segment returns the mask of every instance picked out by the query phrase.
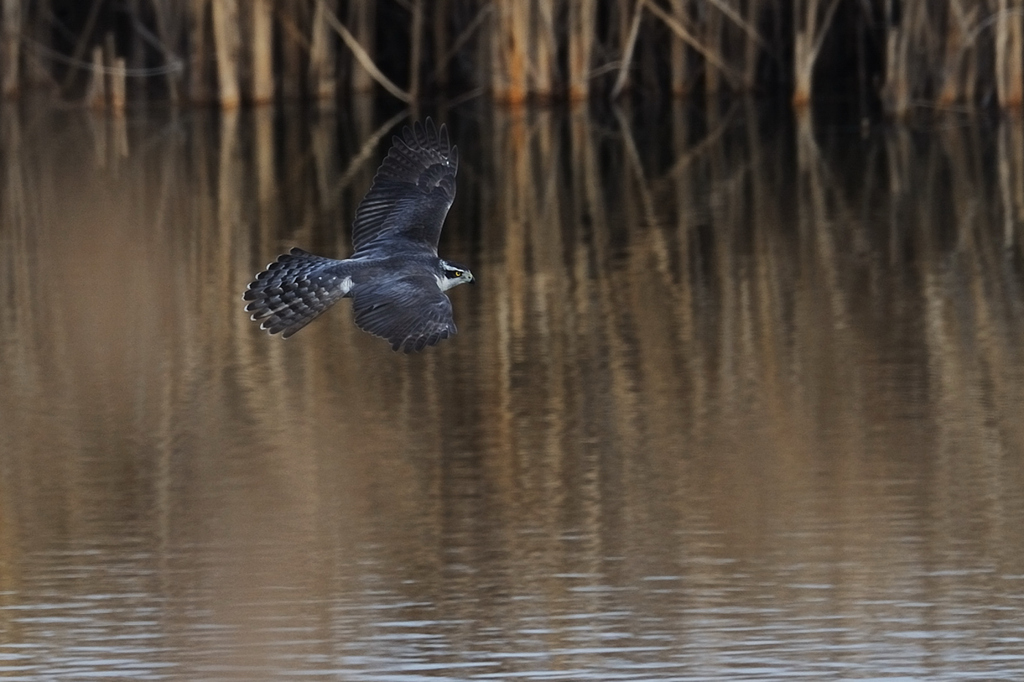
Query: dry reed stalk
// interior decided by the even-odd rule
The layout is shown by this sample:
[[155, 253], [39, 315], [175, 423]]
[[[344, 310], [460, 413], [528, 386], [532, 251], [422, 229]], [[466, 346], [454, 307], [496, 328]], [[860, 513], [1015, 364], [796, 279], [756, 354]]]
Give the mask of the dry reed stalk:
[[336, 55], [332, 38], [332, 32], [326, 18], [327, 10], [336, 15], [336, 0], [323, 0], [317, 3], [314, 11], [311, 30], [312, 34], [309, 57], [309, 71], [308, 92], [315, 99], [327, 102], [333, 102], [336, 92], [335, 73]]
[[198, 104], [205, 104], [211, 101], [210, 83], [211, 77], [209, 67], [209, 34], [206, 28], [206, 21], [210, 0], [190, 0], [186, 12], [186, 22], [190, 46], [188, 57], [189, 88], [188, 97], [190, 102]]
[[96, 111], [101, 111], [106, 109], [107, 105], [106, 88], [105, 84], [106, 80], [103, 55], [103, 49], [99, 46], [94, 46], [92, 54], [92, 70], [90, 76], [90, 82], [85, 99], [86, 104], [92, 109]]
[[24, 31], [30, 42], [35, 44], [36, 50], [25, 53], [24, 73], [21, 77], [23, 83], [32, 88], [39, 86], [56, 86], [56, 82], [50, 70], [49, 60], [42, 59], [42, 55], [54, 49], [52, 37], [52, 23], [50, 17], [53, 16], [52, 0], [35, 0], [29, 7], [30, 18]]
[[[689, 82], [687, 66], [687, 46], [678, 35], [673, 34], [670, 39], [670, 83], [671, 93], [678, 96], [686, 94], [689, 88]], [[670, 4], [673, 19], [682, 24], [688, 19], [686, 15], [689, 4], [688, 0], [671, 0]]]
[[883, 103], [888, 112], [898, 118], [904, 118], [910, 111], [909, 54], [909, 21], [905, 7], [898, 20], [893, 0], [886, 0], [886, 16], [885, 20], [886, 42], [885, 80], [882, 90]]
[[494, 22], [491, 34], [491, 81], [492, 95], [495, 100], [508, 104], [519, 104], [525, 102], [527, 95], [527, 62], [529, 14], [529, 4], [516, 0], [495, 0]]
[[705, 93], [710, 95], [716, 93], [720, 90], [722, 82], [722, 69], [720, 65], [725, 60], [725, 53], [723, 49], [724, 35], [724, 29], [721, 12], [707, 6], [702, 27], [704, 38], [703, 43], [709, 51], [719, 56], [719, 59], [714, 62], [709, 61], [705, 68]]
[[596, 20], [596, 0], [571, 0], [569, 7], [568, 63], [568, 97], [570, 101], [579, 101], [588, 98], [593, 44]]
[[250, 97], [253, 91], [253, 63], [252, 54], [253, 4], [247, 0], [238, 3], [238, 54], [237, 61], [238, 67], [239, 95], [241, 101], [250, 102]]
[[794, 5], [794, 80], [795, 84], [792, 103], [795, 108], [807, 107], [812, 97], [813, 71], [818, 55], [839, 3], [839, 0], [827, 0], [829, 4], [822, 14], [821, 9], [821, 0], [798, 0]]
[[273, 69], [273, 24], [271, 0], [251, 0], [251, 43], [249, 47], [251, 58], [251, 84], [250, 99], [255, 105], [273, 102], [275, 91], [275, 81]]
[[[375, 47], [374, 33], [375, 29], [376, 6], [373, 0], [353, 0], [349, 3], [348, 24], [352, 29], [353, 40], [368, 52], [372, 53]], [[353, 66], [351, 81], [352, 90], [357, 93], [372, 91], [375, 81], [369, 69]]]
[[611, 93], [612, 98], [618, 98], [624, 89], [628, 80], [629, 70], [633, 57], [636, 42], [638, 38], [642, 19], [645, 0], [637, 0], [633, 13], [629, 31], [623, 42], [623, 49], [618, 74]]
[[7, 98], [13, 98], [18, 96], [21, 87], [20, 78], [20, 62], [22, 23], [22, 13], [21, 0], [3, 0], [2, 15], [2, 33], [0, 37], [2, 48], [0, 52], [0, 62], [2, 62], [2, 78], [0, 78], [0, 93]]
[[212, 0], [212, 23], [217, 62], [218, 100], [221, 108], [225, 110], [236, 109], [240, 104], [238, 63], [239, 49], [239, 15], [238, 0]]
[[938, 106], [947, 107], [961, 100], [963, 96], [963, 86], [964, 76], [963, 71], [965, 50], [970, 48], [965, 41], [965, 30], [967, 26], [967, 17], [959, 0], [950, 0], [949, 15], [946, 28], [944, 50], [944, 63], [941, 71], [942, 83], [937, 99]]
[[[461, 33], [450, 46], [446, 43], [440, 45], [442, 49], [436, 50], [437, 58], [434, 65], [434, 70], [431, 77], [440, 85], [447, 83], [447, 72], [449, 61], [453, 59], [484, 23], [491, 13], [492, 6], [488, 4], [481, 7], [474, 18], [462, 28]], [[435, 35], [435, 43], [440, 40], [440, 36], [448, 36], [447, 25]]]
[[979, 83], [979, 50], [973, 44], [966, 54], [964, 68], [963, 99], [968, 102], [975, 101]]
[[409, 94], [411, 100], [415, 101], [419, 95], [423, 36], [424, 14], [422, 0], [412, 0], [411, 15], [411, 39], [409, 63], [410, 75]]
[[[280, 93], [285, 99], [296, 99], [302, 94], [304, 81], [307, 74], [306, 69], [307, 54], [310, 47], [307, 36], [307, 14], [308, 8], [304, 0], [278, 0], [276, 16], [281, 29], [280, 52], [281, 64], [278, 73], [278, 84]], [[323, 0], [317, 0], [318, 5]]]
[[[751, 0], [747, 6], [747, 18], [741, 24], [747, 35], [747, 39], [745, 43], [743, 79], [742, 79], [744, 90], [749, 92], [755, 89], [759, 57], [761, 52], [767, 45], [755, 28], [759, 22], [762, 10], [762, 0]], [[721, 0], [715, 0], [717, 4]]]
[[532, 50], [534, 57], [534, 68], [531, 74], [531, 88], [534, 95], [542, 99], [549, 99], [553, 94], [557, 57], [557, 40], [554, 27], [555, 8], [556, 0], [534, 0], [531, 26], [530, 30]]
[[[780, 24], [778, 13], [793, 11], [793, 105], [800, 108], [810, 102], [817, 59], [824, 42], [854, 37], [858, 46], [876, 41], [885, 45], [882, 96], [886, 111], [901, 117], [909, 112], [911, 98], [932, 90], [940, 107], [993, 92], [1002, 108], [1015, 109], [1024, 105], [1024, 0], [858, 0], [864, 7], [880, 9], [881, 23], [868, 19], [831, 31], [841, 0], [607, 0], [498, 0], [460, 4], [454, 0], [397, 0], [411, 13], [411, 38], [398, 54], [378, 55], [373, 44], [375, 1], [367, 0], [245, 0], [123, 0], [133, 31], [117, 37], [130, 47], [128, 73], [143, 65], [147, 41], [173, 64], [175, 46], [186, 40], [190, 100], [203, 103], [215, 97], [224, 106], [272, 100], [276, 94], [329, 99], [336, 91], [338, 57], [329, 25], [336, 29], [356, 57], [351, 83], [354, 90], [365, 90], [375, 79], [402, 101], [415, 101], [427, 77], [444, 86], [452, 56], [465, 56], [470, 37], [483, 30], [487, 35], [477, 43], [486, 58], [476, 60], [477, 86], [491, 87], [495, 100], [518, 103], [530, 97], [546, 99], [563, 86], [570, 100], [587, 98], [594, 74], [614, 69], [619, 71], [611, 95], [619, 96], [631, 77], [643, 76], [652, 86], [668, 53], [667, 84], [673, 94], [684, 94], [693, 86], [696, 63], [704, 62], [707, 92], [714, 92], [726, 83], [733, 91], [753, 89], [762, 52], [779, 53], [779, 45], [760, 36], [760, 26]], [[36, 79], [31, 69], [51, 62], [35, 58], [27, 35], [48, 36], [53, 0], [0, 0], [4, 31], [0, 41], [0, 91], [9, 95]], [[66, 59], [73, 60], [94, 41], [92, 28], [106, 20], [107, 2], [90, 0], [84, 25]], [[384, 78], [381, 67], [391, 68], [396, 59], [407, 60], [411, 73], [407, 92]], [[622, 47], [622, 60], [593, 71], [592, 63], [597, 43]], [[453, 10], [470, 4], [477, 14], [469, 21], [451, 18]], [[167, 68], [168, 91], [175, 100], [180, 83], [176, 70]], [[642, 24], [646, 10], [672, 32], [658, 34], [653, 25]], [[335, 26], [339, 7], [347, 8], [349, 36]], [[860, 59], [862, 90], [873, 77]], [[227, 84], [216, 94], [208, 89], [218, 80]], [[65, 81], [83, 71], [73, 64]], [[12, 36], [9, 28], [20, 23], [21, 31]]]
[[[411, 102], [412, 98], [409, 93], [401, 89], [383, 74], [366, 51], [346, 27], [342, 24], [333, 11], [326, 9], [324, 13], [325, 19], [338, 33], [361, 65], [373, 79], [379, 83], [395, 97], [405, 102]], [[322, 4], [325, 0], [317, 0]]]
[[680, 23], [657, 4], [651, 0], [639, 0], [638, 4], [643, 6], [661, 21], [674, 33], [702, 56], [708, 64], [704, 68], [714, 68], [721, 72], [721, 76], [730, 82], [730, 85], [736, 86], [738, 81], [733, 69], [724, 62], [720, 54], [706, 45], [691, 32], [688, 27]]
[[1021, 13], [1024, 8], [1024, 0], [999, 0], [997, 10], [995, 50], [996, 88], [999, 104], [1001, 108], [1019, 110], [1024, 102], [1024, 43], [1022, 43], [1022, 18]]
[[636, 0], [614, 0], [614, 3], [610, 3], [609, 24], [606, 35], [602, 37], [602, 41], [608, 45], [612, 50], [618, 48], [620, 53], [624, 53], [629, 41], [629, 35], [634, 15], [634, 10], [638, 9]]
[[886, 78], [883, 88], [883, 99], [889, 112], [899, 118], [905, 117], [909, 112], [910, 90], [907, 71], [908, 40], [905, 31], [896, 26], [891, 26], [887, 29], [886, 44]]
[[126, 104], [126, 60], [122, 57], [115, 57], [110, 64], [110, 109], [115, 116], [123, 116]]
[[[71, 57], [73, 63], [82, 59], [88, 48], [89, 43], [92, 39], [93, 30], [100, 10], [104, 3], [98, 0], [94, 0]], [[72, 83], [78, 71], [79, 70], [73, 68], [68, 70], [64, 80], [61, 84], [61, 88], [66, 90]], [[4, 9], [6, 13], [6, 3], [16, 3], [20, 0], [4, 0], [5, 4]], [[6, 20], [3, 24], [7, 25]]]
[[[103, 71], [105, 75], [107, 94], [107, 108], [118, 116], [123, 116], [124, 104], [124, 74], [116, 72], [117, 53], [115, 36], [113, 32], [109, 32], [104, 36], [103, 51]], [[121, 80], [120, 84], [114, 81]]]
[[[962, 74], [962, 100], [968, 102], [974, 102], [978, 88], [978, 82], [980, 74], [979, 65], [979, 51], [977, 43], [977, 34], [975, 33], [972, 37], [964, 39], [965, 45], [964, 49], [965, 53], [961, 70]], [[966, 37], [969, 31], [973, 32], [978, 23], [982, 8], [979, 3], [969, 3], [967, 9], [961, 13], [963, 17], [962, 26]], [[960, 5], [960, 0], [955, 0], [954, 8]]]

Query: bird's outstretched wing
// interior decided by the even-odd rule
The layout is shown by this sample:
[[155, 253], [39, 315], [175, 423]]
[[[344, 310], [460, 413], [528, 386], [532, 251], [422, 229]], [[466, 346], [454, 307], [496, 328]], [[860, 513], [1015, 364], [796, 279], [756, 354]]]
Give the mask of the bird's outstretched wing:
[[364, 331], [387, 339], [392, 345], [393, 350], [401, 350], [407, 353], [420, 350], [456, 333], [451, 302], [439, 288], [432, 275], [409, 275], [388, 282], [368, 284], [353, 290], [355, 322]]
[[412, 129], [405, 127], [402, 136], [393, 137], [393, 145], [376, 173], [371, 188], [357, 209], [352, 230], [354, 257], [380, 249], [392, 253], [396, 250], [410, 247], [429, 250], [436, 255], [438, 241], [446, 215], [455, 198], [458, 151], [450, 142], [446, 125], [436, 128], [429, 116], [424, 124], [416, 123]]
[[343, 284], [344, 278], [339, 270], [340, 261], [311, 254], [294, 247], [289, 253], [282, 255], [256, 276], [242, 296], [250, 302], [244, 309], [252, 314], [251, 319], [261, 322], [261, 328], [272, 334], [283, 332], [282, 337], [287, 338], [308, 324], [344, 296], [346, 290]]

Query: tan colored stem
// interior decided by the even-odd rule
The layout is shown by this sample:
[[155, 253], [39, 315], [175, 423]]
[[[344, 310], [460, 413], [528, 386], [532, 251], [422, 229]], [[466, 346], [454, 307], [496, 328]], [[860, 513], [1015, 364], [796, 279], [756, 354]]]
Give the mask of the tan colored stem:
[[238, 27], [238, 7], [237, 0], [213, 0], [212, 11], [214, 40], [217, 58], [217, 67], [219, 102], [222, 109], [228, 110], [237, 108], [240, 103], [238, 68], [239, 42]]
[[253, 103], [260, 104], [272, 102], [274, 98], [275, 84], [273, 69], [273, 29], [271, 0], [252, 0], [252, 43], [251, 47], [252, 63], [252, 91], [251, 95]]

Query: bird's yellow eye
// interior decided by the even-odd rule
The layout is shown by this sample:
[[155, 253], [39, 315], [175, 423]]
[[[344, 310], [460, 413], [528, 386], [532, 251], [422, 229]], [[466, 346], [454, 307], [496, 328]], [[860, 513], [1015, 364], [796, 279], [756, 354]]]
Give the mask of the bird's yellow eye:
[[454, 270], [454, 275], [456, 278], [460, 278], [463, 276], [463, 272], [461, 271], [456, 270], [455, 272]]

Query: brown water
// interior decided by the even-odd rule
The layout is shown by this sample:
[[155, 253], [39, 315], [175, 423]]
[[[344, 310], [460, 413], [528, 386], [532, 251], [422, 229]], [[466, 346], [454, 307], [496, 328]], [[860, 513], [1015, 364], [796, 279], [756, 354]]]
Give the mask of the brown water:
[[314, 116], [291, 110], [224, 117], [137, 112], [121, 123], [78, 111], [0, 110], [0, 299], [6, 312], [0, 331], [0, 679], [388, 680], [1024, 679], [1024, 130], [1021, 123], [944, 120], [930, 127], [858, 130], [773, 119], [742, 105], [709, 118], [684, 112], [602, 114], [492, 111], [474, 106], [446, 115], [461, 146], [460, 190], [443, 238], [442, 254], [471, 265], [480, 284], [452, 290], [459, 335], [417, 356], [402, 356], [354, 327], [347, 301], [288, 342], [266, 336], [242, 312], [241, 290], [259, 267], [293, 244], [339, 257], [348, 253], [348, 221], [392, 130], [362, 102], [351, 112]]

